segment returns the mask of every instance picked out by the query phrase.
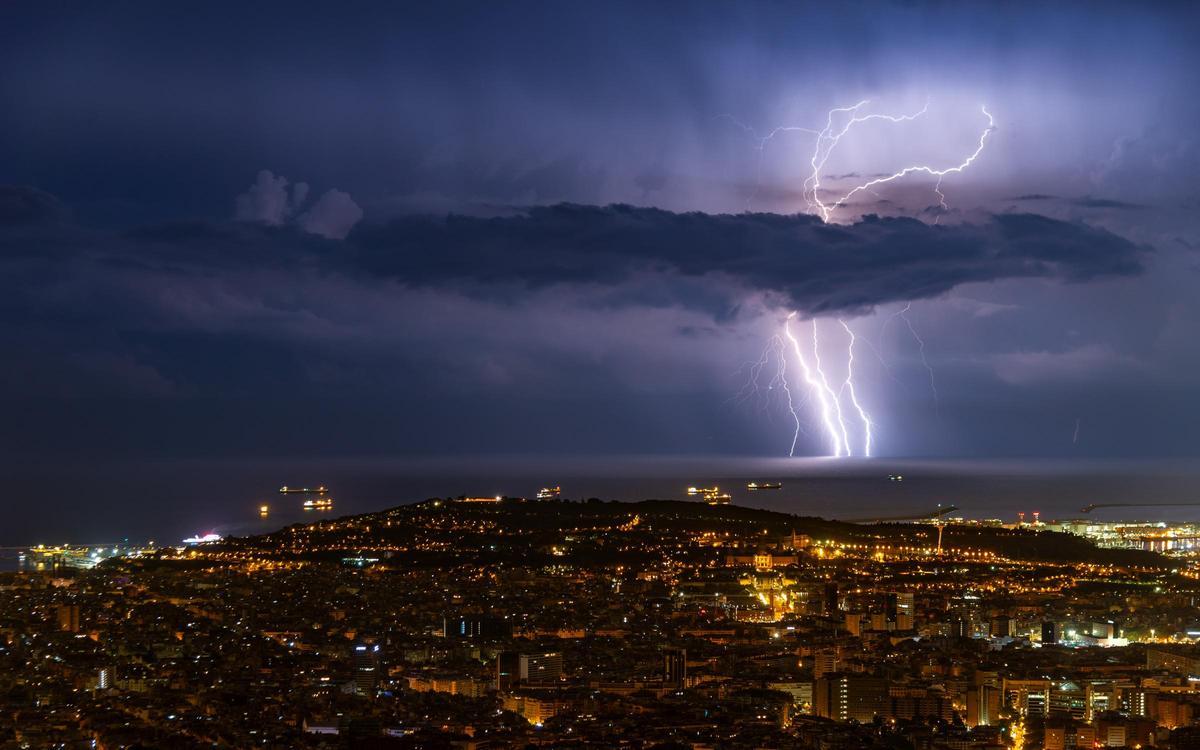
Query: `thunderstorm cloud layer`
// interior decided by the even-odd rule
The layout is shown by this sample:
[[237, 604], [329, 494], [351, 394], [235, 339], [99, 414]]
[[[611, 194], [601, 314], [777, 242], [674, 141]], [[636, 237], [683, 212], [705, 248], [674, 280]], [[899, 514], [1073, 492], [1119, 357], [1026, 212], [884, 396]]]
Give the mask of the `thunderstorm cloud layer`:
[[[351, 4], [319, 15], [268, 0], [231, 14], [219, 2], [169, 11], [149, 3], [11, 7], [0, 27], [0, 184], [23, 186], [0, 190], [0, 331], [7, 359], [0, 371], [0, 438], [16, 482], [24, 464], [126, 455], [170, 458], [340, 455], [671, 454], [786, 456], [795, 427], [777, 389], [747, 376], [790, 312], [815, 317], [829, 379], [840, 389], [853, 330], [857, 394], [876, 424], [877, 456], [1192, 456], [1197, 443], [1200, 234], [1196, 197], [1200, 11], [1194, 5], [882, 3], [850, 7], [750, 4], [735, 7], [552, 3], [534, 14], [475, 4], [369, 9]], [[847, 132], [822, 168], [818, 195], [806, 184], [831, 110], [863, 102], [861, 116], [924, 113], [908, 120], [866, 119]], [[920, 172], [857, 192], [824, 223], [797, 213], [917, 163], [947, 170], [975, 151], [987, 126], [987, 144], [968, 168], [937, 180]], [[800, 390], [797, 456], [830, 452], [811, 405]], [[44, 475], [21, 486], [41, 498]]]
[[1146, 249], [1105, 230], [1031, 214], [994, 214], [983, 224], [934, 226], [916, 219], [867, 217], [851, 225], [831, 225], [808, 215], [674, 213], [620, 205], [604, 207], [562, 205], [533, 208], [517, 216], [486, 218], [452, 216], [442, 219], [414, 217], [367, 229], [352, 238], [350, 254], [359, 268], [411, 284], [514, 281], [534, 285], [572, 283], [619, 284], [640, 271], [675, 273], [687, 276], [724, 276], [749, 288], [777, 292], [783, 305], [814, 315], [864, 312], [879, 304], [937, 296], [965, 283], [1024, 277], [1080, 281], [1098, 277], [1139, 273]]

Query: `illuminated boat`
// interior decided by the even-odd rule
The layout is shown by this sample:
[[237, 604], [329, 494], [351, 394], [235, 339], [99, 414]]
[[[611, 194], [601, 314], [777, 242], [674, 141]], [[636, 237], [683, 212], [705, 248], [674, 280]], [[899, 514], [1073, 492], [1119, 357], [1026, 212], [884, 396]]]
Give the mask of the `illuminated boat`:
[[769, 490], [776, 490], [782, 488], [782, 483], [778, 482], [764, 482], [760, 483], [756, 482], [751, 482], [746, 485], [748, 491]]

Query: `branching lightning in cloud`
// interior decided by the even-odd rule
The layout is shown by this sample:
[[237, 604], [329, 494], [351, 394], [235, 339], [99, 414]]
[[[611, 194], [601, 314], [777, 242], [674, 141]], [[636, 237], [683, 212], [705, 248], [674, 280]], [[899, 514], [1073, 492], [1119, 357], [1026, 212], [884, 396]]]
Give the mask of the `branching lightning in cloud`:
[[[895, 122], [915, 119], [925, 113], [928, 105], [915, 115], [898, 117], [869, 115], [864, 117], [852, 116], [837, 136], [825, 136], [830, 126], [818, 138], [818, 145], [812, 161], [813, 173], [806, 181], [806, 195], [825, 221], [829, 221], [833, 210], [843, 205], [857, 193], [897, 180], [912, 174], [925, 174], [936, 178], [934, 189], [943, 212], [950, 210], [941, 189], [942, 181], [947, 175], [961, 173], [971, 165], [983, 151], [988, 137], [995, 129], [995, 121], [984, 105], [979, 108], [987, 120], [987, 127], [982, 131], [975, 150], [956, 165], [940, 169], [925, 165], [910, 165], [890, 174], [876, 178], [856, 186], [828, 205], [822, 202], [819, 196], [820, 170], [842, 136], [855, 124], [872, 119], [884, 119]], [[819, 161], [822, 138], [829, 140], [830, 144], [824, 158]], [[830, 115], [831, 121], [833, 112], [844, 111], [854, 112], [868, 102], [863, 102], [854, 107], [841, 110], [833, 110]], [[811, 183], [811, 193], [807, 188]]]

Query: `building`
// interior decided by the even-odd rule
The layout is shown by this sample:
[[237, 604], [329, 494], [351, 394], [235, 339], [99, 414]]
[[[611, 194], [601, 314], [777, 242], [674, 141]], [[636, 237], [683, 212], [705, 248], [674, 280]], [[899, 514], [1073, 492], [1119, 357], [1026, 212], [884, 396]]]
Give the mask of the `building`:
[[548, 652], [535, 654], [521, 654], [518, 661], [518, 679], [523, 683], [548, 683], [557, 682], [561, 679], [563, 672], [563, 657], [561, 652]]
[[1010, 617], [1006, 615], [1000, 615], [991, 619], [990, 626], [990, 635], [994, 638], [998, 638], [1011, 637], [1013, 633], [1012, 628], [1012, 622]]
[[372, 645], [361, 644], [354, 647], [353, 659], [355, 692], [360, 695], [371, 696], [375, 694], [378, 683], [379, 671], [379, 645]]
[[1045, 645], [1058, 644], [1059, 629], [1057, 623], [1048, 621], [1042, 623], [1041, 630], [1041, 643]]
[[842, 673], [832, 673], [817, 679], [814, 684], [814, 713], [818, 716], [842, 721], [853, 720], [863, 723], [869, 723], [877, 716], [885, 715], [885, 703], [888, 696], [886, 681], [882, 678]]
[[685, 687], [687, 674], [687, 660], [686, 650], [681, 648], [669, 648], [663, 650], [663, 677], [664, 685], [676, 688]]
[[79, 606], [75, 604], [64, 604], [57, 607], [57, 621], [59, 630], [74, 633], [78, 633], [80, 629], [80, 625]]
[[515, 688], [519, 679], [520, 659], [518, 653], [506, 651], [498, 654], [496, 660], [496, 677], [495, 686], [498, 691], [504, 693], [508, 692]]
[[838, 671], [839, 663], [835, 650], [822, 650], [814, 653], [813, 658], [814, 658], [813, 673], [814, 679], [818, 679], [828, 674]]
[[1148, 647], [1146, 651], [1146, 665], [1148, 670], [1159, 670], [1187, 676], [1200, 676], [1200, 658], [1186, 653], [1159, 647]]
[[1003, 684], [1003, 691], [1005, 702], [1021, 716], [1045, 716], [1050, 702], [1051, 684], [1049, 680], [1029, 679], [1004, 679]]
[[476, 615], [443, 618], [443, 636], [447, 638], [456, 638], [472, 640], [504, 639], [512, 637], [513, 629], [511, 623], [502, 618]]
[[839, 611], [839, 593], [837, 581], [828, 581], [824, 587], [824, 608], [826, 616], [836, 617]]
[[969, 688], [966, 697], [966, 723], [968, 727], [983, 726], [991, 726], [997, 724], [1002, 706], [1002, 694], [999, 688], [990, 684], [980, 684]]

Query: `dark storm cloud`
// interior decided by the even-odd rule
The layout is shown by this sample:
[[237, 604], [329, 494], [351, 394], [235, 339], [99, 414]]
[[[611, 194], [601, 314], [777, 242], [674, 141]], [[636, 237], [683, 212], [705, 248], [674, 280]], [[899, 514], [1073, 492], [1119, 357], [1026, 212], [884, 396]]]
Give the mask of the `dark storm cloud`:
[[[487, 218], [453, 215], [445, 217], [415, 216], [355, 229], [344, 242], [328, 241], [291, 226], [272, 227], [255, 222], [172, 222], [109, 235], [50, 224], [40, 235], [27, 233], [30, 222], [45, 220], [57, 201], [38, 190], [4, 189], [10, 222], [25, 231], [0, 238], [12, 281], [24, 275], [26, 283], [10, 291], [10, 299], [36, 299], [38, 286], [77, 276], [83, 289], [119, 286], [124, 297], [98, 314], [115, 316], [128, 305], [128, 295], [157, 295], [156, 280], [165, 277], [185, 287], [230, 274], [271, 273], [277, 286], [306, 273], [342, 278], [349, 284], [397, 283], [406, 287], [444, 287], [483, 297], [510, 294], [513, 287], [540, 288], [578, 285], [612, 288], [606, 304], [620, 306], [679, 304], [725, 317], [747, 291], [775, 293], [788, 306], [812, 314], [857, 312], [892, 301], [935, 297], [963, 284], [1015, 278], [1044, 278], [1070, 282], [1140, 273], [1147, 249], [1100, 228], [1031, 214], [999, 214], [981, 223], [935, 226], [914, 219], [868, 217], [852, 225], [832, 225], [807, 215], [680, 213], [621, 205], [602, 207], [565, 204], [531, 208], [519, 214]], [[695, 280], [684, 289], [636, 286], [631, 282], [649, 276]], [[91, 295], [79, 298], [85, 306], [95, 302]]]
[[1105, 209], [1130, 210], [1143, 210], [1148, 208], [1147, 205], [1112, 199], [1100, 198], [1085, 196], [1072, 201], [1073, 205], [1084, 208]]
[[[913, 219], [869, 217], [853, 225], [831, 225], [803, 215], [678, 213], [626, 206], [556, 205], [493, 218], [417, 216], [355, 228], [344, 241], [325, 238], [292, 223], [178, 221], [114, 232], [82, 228], [64, 221], [58, 201], [39, 190], [4, 187], [5, 224], [0, 226], [0, 341], [14, 357], [0, 378], [6, 392], [68, 395], [295, 394], [336, 387], [353, 391], [386, 389], [395, 378], [411, 385], [431, 377], [407, 358], [422, 359], [396, 343], [408, 336], [437, 343], [425, 357], [457, 357], [457, 346], [442, 342], [449, 331], [461, 338], [474, 328], [470, 313], [453, 320], [453, 305], [422, 317], [428, 294], [475, 301], [507, 316], [491, 334], [509, 338], [543, 362], [560, 333], [529, 334], [527, 323], [556, 309], [584, 315], [593, 334], [628, 311], [679, 310], [679, 320], [663, 322], [663, 329], [689, 334], [734, 326], [747, 299], [766, 291], [781, 305], [814, 314], [859, 312], [890, 301], [934, 297], [965, 283], [1039, 277], [1068, 282], [1139, 273], [1145, 249], [1102, 229], [1028, 214], [999, 214], [977, 224], [932, 226]], [[520, 382], [526, 363], [486, 361], [473, 376], [496, 382]], [[622, 330], [631, 351], [642, 347], [644, 331]]]
[[561, 205], [530, 209], [525, 215], [493, 218], [451, 216], [446, 218], [410, 217], [352, 234], [343, 259], [363, 271], [417, 285], [456, 283], [519, 282], [536, 286], [567, 283], [618, 284], [641, 271], [733, 279], [745, 287], [783, 294], [791, 305], [810, 314], [855, 311], [892, 301], [937, 296], [963, 283], [1036, 276], [1069, 281], [1139, 273], [1144, 248], [1102, 229], [1030, 214], [998, 214], [982, 224], [935, 226], [914, 219], [869, 217], [853, 225], [831, 225], [807, 215], [678, 213], [619, 205], [604, 207]]
[[1089, 196], [1084, 196], [1077, 198], [1064, 198], [1054, 195], [1034, 193], [1020, 195], [1009, 198], [1010, 201], [1029, 202], [1037, 202], [1054, 201], [1081, 208], [1121, 210], [1143, 210], [1149, 208], [1147, 205], [1114, 199]]

